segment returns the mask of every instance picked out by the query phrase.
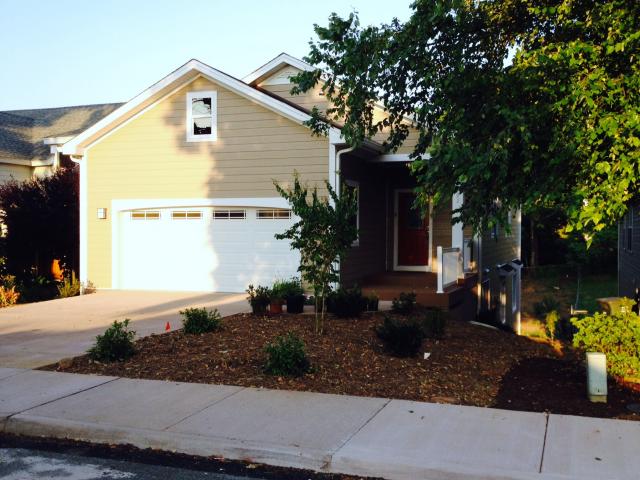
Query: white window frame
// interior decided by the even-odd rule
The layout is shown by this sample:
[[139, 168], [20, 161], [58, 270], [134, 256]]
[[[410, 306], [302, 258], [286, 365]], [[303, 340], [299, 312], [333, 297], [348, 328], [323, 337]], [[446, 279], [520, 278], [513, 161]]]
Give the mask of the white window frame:
[[359, 246], [360, 232], [360, 182], [353, 180], [345, 179], [344, 184], [350, 188], [355, 189], [356, 193], [356, 202], [357, 208], [356, 215], [356, 219], [357, 237], [353, 242], [351, 246], [354, 247]]
[[[217, 140], [217, 91], [193, 91], [187, 93], [186, 98], [186, 142], [209, 142]], [[211, 134], [205, 135], [198, 135], [194, 134], [193, 129], [194, 122], [193, 109], [192, 105], [195, 98], [211, 98]], [[204, 116], [198, 116], [194, 118], [204, 118]]]

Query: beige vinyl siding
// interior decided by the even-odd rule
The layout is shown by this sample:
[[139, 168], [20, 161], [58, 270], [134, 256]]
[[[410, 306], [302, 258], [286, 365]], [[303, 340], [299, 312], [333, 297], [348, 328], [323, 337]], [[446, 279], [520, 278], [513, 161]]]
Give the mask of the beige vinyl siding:
[[22, 181], [32, 178], [33, 172], [33, 168], [29, 166], [24, 165], [20, 165], [8, 164], [0, 163], [0, 184], [4, 184], [11, 180]]
[[261, 88], [273, 93], [310, 111], [316, 106], [322, 111], [326, 111], [328, 103], [325, 96], [321, 94], [321, 89], [319, 85], [310, 90], [299, 95], [293, 95], [290, 93], [293, 86], [292, 84], [278, 84], [276, 85], [261, 85]]
[[481, 254], [482, 258], [481, 262], [483, 269], [493, 269], [496, 265], [505, 263], [514, 259], [519, 258], [518, 232], [521, 226], [517, 215], [512, 215], [512, 219], [511, 232], [510, 236], [506, 236], [504, 229], [499, 228], [497, 239], [493, 238], [489, 232], [484, 233], [482, 237], [482, 250]]
[[[293, 122], [204, 78], [199, 78], [92, 146], [88, 152], [87, 180], [88, 184], [88, 278], [99, 287], [109, 288], [111, 284], [111, 213], [107, 220], [96, 220], [96, 208], [110, 208], [113, 199], [216, 198], [276, 197], [273, 179], [288, 185], [294, 171], [298, 171], [304, 181], [321, 186], [328, 175], [329, 140], [312, 136], [307, 128]], [[217, 90], [217, 142], [186, 142], [186, 92]]]

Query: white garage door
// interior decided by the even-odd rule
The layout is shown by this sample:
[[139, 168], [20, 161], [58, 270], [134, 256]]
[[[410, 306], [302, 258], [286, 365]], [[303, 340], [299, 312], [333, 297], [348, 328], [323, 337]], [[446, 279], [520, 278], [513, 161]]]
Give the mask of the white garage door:
[[216, 208], [166, 208], [120, 212], [118, 235], [117, 288], [130, 289], [233, 292], [243, 292], [249, 284], [271, 285], [276, 278], [288, 278], [298, 274], [299, 254], [291, 249], [288, 241], [276, 240], [274, 235], [282, 232], [293, 223], [290, 210], [234, 207]]

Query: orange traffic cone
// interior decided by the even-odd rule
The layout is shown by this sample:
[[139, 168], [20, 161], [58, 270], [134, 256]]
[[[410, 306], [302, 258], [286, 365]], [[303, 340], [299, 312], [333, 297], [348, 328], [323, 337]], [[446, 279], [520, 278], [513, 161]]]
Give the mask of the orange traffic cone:
[[167, 322], [165, 327], [165, 331], [170, 331], [171, 327], [169, 322]]

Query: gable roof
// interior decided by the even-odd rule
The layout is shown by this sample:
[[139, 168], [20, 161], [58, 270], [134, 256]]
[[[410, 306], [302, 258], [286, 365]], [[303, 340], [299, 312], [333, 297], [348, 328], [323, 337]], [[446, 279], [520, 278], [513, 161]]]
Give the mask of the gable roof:
[[124, 104], [65, 144], [62, 153], [75, 155], [82, 154], [85, 148], [101, 138], [110, 131], [119, 126], [151, 106], [156, 102], [192, 81], [199, 76], [205, 77], [238, 94], [297, 123], [301, 124], [310, 118], [308, 111], [279, 97], [267, 94], [261, 89], [255, 88], [236, 78], [195, 59], [192, 59], [129, 101]]
[[46, 160], [50, 154], [50, 147], [43, 142], [45, 138], [75, 136], [100, 120], [122, 105], [121, 103], [86, 105], [54, 108], [0, 111], [0, 160]]
[[291, 66], [303, 71], [310, 71], [315, 70], [313, 66], [303, 61], [284, 52], [282, 53], [249, 74], [242, 79], [246, 84], [256, 85], [284, 67]]

